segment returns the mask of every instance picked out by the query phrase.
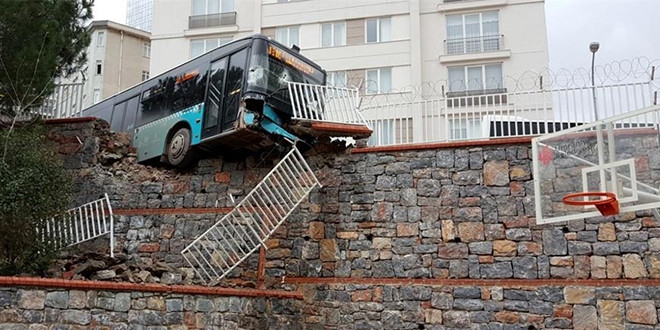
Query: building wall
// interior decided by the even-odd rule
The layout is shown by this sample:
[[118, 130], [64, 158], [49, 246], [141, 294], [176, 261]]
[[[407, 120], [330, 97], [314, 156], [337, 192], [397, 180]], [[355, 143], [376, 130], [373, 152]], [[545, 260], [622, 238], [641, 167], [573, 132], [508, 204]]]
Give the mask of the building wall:
[[[394, 67], [399, 72], [393, 78], [394, 93], [408, 86], [447, 80], [448, 66], [459, 66], [489, 63], [503, 63], [503, 76], [518, 77], [527, 70], [537, 71], [548, 66], [547, 41], [543, 5], [543, 0], [518, 0], [508, 1], [492, 0], [439, 2], [399, 0], [377, 1], [373, 0], [353, 2], [338, 1], [332, 2], [316, 0], [279, 3], [275, 1], [258, 1], [251, 3], [236, 1], [237, 25], [200, 29], [187, 29], [187, 20], [191, 10], [189, 1], [155, 0], [154, 23], [154, 58], [150, 70], [155, 73], [162, 72], [188, 59], [190, 39], [205, 37], [232, 36], [236, 39], [258, 31], [274, 38], [276, 27], [300, 25], [300, 45], [302, 52], [329, 71], [351, 71], [382, 67]], [[446, 38], [446, 15], [478, 12], [496, 10], [500, 12], [500, 31], [503, 35], [503, 49], [496, 52], [446, 56], [444, 46]], [[365, 44], [365, 18], [392, 17], [391, 42]], [[346, 46], [327, 48], [321, 48], [321, 23], [346, 20]]]
[[[85, 75], [86, 80], [85, 87], [84, 108], [94, 104], [94, 92], [97, 88], [101, 93], [102, 100], [141, 82], [143, 71], [149, 72], [150, 57], [144, 56], [144, 43], [151, 43], [146, 32], [139, 31], [141, 35], [134, 34], [129, 27], [110, 22], [96, 26], [91, 30], [92, 40], [88, 48], [88, 60]], [[98, 45], [98, 33], [104, 33], [103, 47]], [[97, 60], [102, 62], [102, 72], [97, 75]]]

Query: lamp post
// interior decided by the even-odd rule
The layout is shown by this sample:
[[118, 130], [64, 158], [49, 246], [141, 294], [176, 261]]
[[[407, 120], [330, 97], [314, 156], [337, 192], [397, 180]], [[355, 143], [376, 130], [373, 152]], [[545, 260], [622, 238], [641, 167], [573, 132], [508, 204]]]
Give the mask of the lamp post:
[[592, 88], [593, 104], [594, 108], [595, 120], [598, 121], [599, 119], [597, 108], [596, 94], [595, 89], [595, 67], [594, 69], [595, 55], [596, 53], [599, 49], [599, 43], [597, 42], [591, 42], [589, 46], [589, 48], [592, 54], [591, 71], [591, 80]]

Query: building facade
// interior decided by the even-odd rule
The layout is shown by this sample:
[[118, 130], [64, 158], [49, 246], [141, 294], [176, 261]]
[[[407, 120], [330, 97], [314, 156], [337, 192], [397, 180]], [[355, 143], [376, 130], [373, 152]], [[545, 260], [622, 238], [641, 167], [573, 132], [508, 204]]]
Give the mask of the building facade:
[[149, 71], [151, 52], [150, 33], [110, 21], [93, 21], [88, 28], [92, 39], [87, 51], [88, 61], [84, 73], [85, 81], [84, 86], [83, 109], [138, 83], [149, 78]]
[[127, 0], [126, 19], [126, 25], [145, 31], [150, 32], [151, 30], [153, 14], [153, 0]]
[[[549, 60], [543, 0], [361, 0], [357, 1], [279, 0], [238, 1], [233, 0], [154, 0], [154, 19], [152, 33], [153, 55], [150, 72], [157, 74], [226, 42], [256, 33], [261, 33], [288, 45], [296, 44], [304, 55], [314, 60], [328, 71], [328, 85], [359, 87], [367, 102], [378, 103], [427, 98], [462, 98], [450, 108], [448, 103], [433, 111], [449, 113], [461, 106], [504, 106], [512, 101], [505, 94], [518, 88], [516, 79], [528, 71], [536, 72], [548, 67]], [[429, 117], [408, 115], [403, 122], [399, 109], [390, 114], [382, 109], [377, 109], [376, 130], [381, 132], [406, 130], [403, 139], [387, 133], [383, 141], [390, 143], [421, 139], [412, 135], [440, 130], [436, 128], [415, 129], [412, 123], [428, 122]], [[453, 131], [448, 135], [431, 137], [437, 139], [476, 137], [483, 131], [483, 115], [476, 114], [455, 120], [444, 115], [449, 128], [440, 131]], [[421, 113], [426, 110], [409, 108], [408, 113]]]

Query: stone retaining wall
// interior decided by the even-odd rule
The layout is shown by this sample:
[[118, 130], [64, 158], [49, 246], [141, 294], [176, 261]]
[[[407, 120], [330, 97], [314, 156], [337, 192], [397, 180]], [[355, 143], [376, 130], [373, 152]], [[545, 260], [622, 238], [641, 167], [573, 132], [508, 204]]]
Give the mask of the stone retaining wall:
[[199, 295], [138, 292], [114, 292], [110, 291], [43, 289], [20, 287], [0, 287], [0, 330], [92, 329], [248, 329], [303, 329], [303, 322], [300, 312], [302, 302], [298, 300], [271, 298], [224, 297]]
[[[658, 321], [655, 304], [657, 283], [650, 279], [660, 278], [660, 222], [644, 212], [546, 225], [535, 225], [531, 151], [529, 143], [507, 143], [504, 139], [501, 144], [458, 146], [406, 151], [306, 153], [307, 160], [324, 187], [314, 192], [268, 241], [264, 260], [254, 254], [221, 285], [235, 284], [237, 279], [251, 282], [263, 279], [267, 287], [295, 288], [320, 281], [332, 282], [308, 295], [301, 312], [308, 328], [477, 329], [523, 329], [546, 328], [605, 329], [652, 329]], [[197, 168], [185, 172], [136, 164], [131, 154], [119, 152], [101, 138], [97, 164], [80, 169], [80, 195], [90, 200], [107, 191], [118, 216], [116, 229], [118, 261], [113, 261], [113, 272], [102, 273], [103, 280], [178, 283], [194, 283], [193, 274], [181, 258], [180, 250], [231, 209], [230, 194], [240, 200], [277, 161], [277, 152], [234, 158], [217, 156], [201, 161]], [[90, 242], [82, 251], [100, 250], [106, 245]], [[499, 284], [516, 278], [525, 283], [513, 285]], [[455, 282], [472, 280], [487, 281], [474, 284]], [[258, 266], [263, 265], [265, 276], [258, 275]], [[387, 284], [371, 282], [379, 279], [388, 280]], [[134, 275], [148, 269], [143, 278]], [[99, 272], [86, 272], [100, 279]], [[426, 279], [440, 282], [427, 284]], [[75, 272], [76, 264], [67, 270]]]

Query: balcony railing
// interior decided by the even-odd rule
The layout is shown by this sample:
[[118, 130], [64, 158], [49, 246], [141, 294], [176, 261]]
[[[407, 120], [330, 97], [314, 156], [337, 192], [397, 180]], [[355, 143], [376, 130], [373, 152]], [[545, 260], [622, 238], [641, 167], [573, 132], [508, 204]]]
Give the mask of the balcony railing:
[[497, 51], [503, 49], [503, 35], [492, 35], [490, 36], [483, 36], [463, 38], [449, 39], [444, 41], [445, 54], [450, 55], [454, 55]]
[[205, 15], [197, 15], [189, 17], [189, 29], [202, 28], [221, 26], [227, 26], [236, 24], [236, 20], [237, 12], [226, 12], [224, 13], [217, 13]]

